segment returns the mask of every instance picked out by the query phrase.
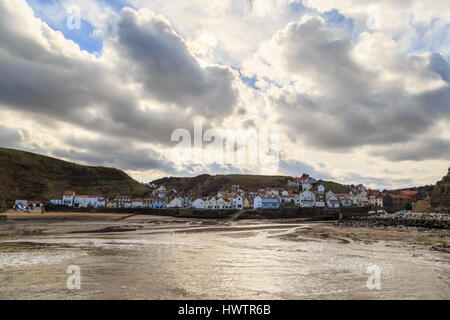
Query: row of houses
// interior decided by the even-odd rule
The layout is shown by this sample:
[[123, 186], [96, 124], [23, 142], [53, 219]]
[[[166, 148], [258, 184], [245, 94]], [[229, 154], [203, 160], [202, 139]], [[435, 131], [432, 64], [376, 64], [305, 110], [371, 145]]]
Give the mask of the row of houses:
[[340, 194], [327, 189], [315, 179], [306, 174], [301, 176], [287, 182], [286, 188], [261, 188], [254, 192], [246, 192], [237, 185], [232, 186], [229, 191], [219, 191], [216, 195], [199, 198], [194, 198], [189, 195], [179, 195], [175, 189], [168, 189], [164, 186], [152, 186], [153, 190], [146, 198], [134, 198], [130, 196], [122, 195], [107, 199], [103, 196], [78, 194], [74, 191], [65, 191], [60, 199], [54, 199], [50, 201], [50, 205], [86, 208], [90, 207], [95, 208], [105, 207], [110, 208], [186, 208], [210, 210], [225, 209], [231, 210], [254, 209], [277, 209], [281, 207], [324, 208], [336, 209], [342, 207], [357, 207], [388, 208], [401, 210], [406, 208], [417, 200], [417, 191], [404, 191], [398, 194], [369, 190], [361, 184], [348, 186], [349, 192]]

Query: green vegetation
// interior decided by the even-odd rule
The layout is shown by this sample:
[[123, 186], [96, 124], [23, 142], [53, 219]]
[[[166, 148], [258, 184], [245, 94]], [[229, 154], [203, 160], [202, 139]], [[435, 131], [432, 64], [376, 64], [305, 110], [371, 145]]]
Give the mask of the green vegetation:
[[[223, 191], [230, 190], [233, 185], [239, 185], [241, 189], [251, 192], [263, 187], [280, 187], [287, 188], [287, 181], [295, 178], [286, 176], [274, 176], [252, 175], [217, 175], [213, 176], [205, 174], [195, 177], [168, 177], [153, 181], [156, 185], [163, 185], [169, 189], [173, 189], [184, 194], [190, 193], [195, 197], [201, 197], [215, 195], [219, 191]], [[323, 184], [327, 191], [330, 190], [336, 193], [344, 193], [349, 192], [349, 188], [341, 184], [334, 182], [321, 180], [319, 183]]]
[[325, 188], [326, 191], [330, 191], [330, 190], [335, 193], [348, 193], [350, 192], [350, 188], [349, 187], [335, 182], [329, 181], [319, 180], [321, 181], [318, 181], [319, 186], [321, 183]]
[[290, 177], [280, 176], [270, 176], [248, 175], [219, 175], [211, 176], [206, 174], [195, 177], [180, 177], [182, 178], [173, 177], [160, 179], [153, 182], [159, 185], [161, 184], [168, 188], [177, 190], [178, 192], [187, 193], [200, 197], [213, 195], [220, 191], [230, 190], [233, 185], [239, 185], [244, 191], [255, 191], [260, 188], [265, 187], [286, 187], [287, 181]]
[[0, 208], [9, 207], [14, 200], [19, 199], [47, 201], [53, 198], [61, 198], [63, 190], [74, 190], [80, 194], [89, 194], [109, 196], [120, 194], [135, 196], [142, 196], [149, 193], [149, 189], [144, 185], [134, 180], [122, 171], [112, 168], [84, 166], [32, 153], [9, 149], [0, 148]]

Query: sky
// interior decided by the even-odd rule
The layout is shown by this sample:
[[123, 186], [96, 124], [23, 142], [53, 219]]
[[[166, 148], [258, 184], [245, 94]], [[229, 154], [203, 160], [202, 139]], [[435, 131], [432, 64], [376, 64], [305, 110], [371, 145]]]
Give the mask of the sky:
[[[277, 149], [279, 162], [269, 173], [298, 176], [306, 172], [319, 179], [331, 179], [345, 184], [362, 183], [372, 188], [395, 188], [433, 184], [447, 173], [450, 162], [450, 2], [446, 0], [237, 0], [206, 1], [164, 0], [1, 0], [0, 8], [0, 146], [39, 153], [82, 164], [114, 167], [124, 170], [137, 180], [145, 182], [166, 176], [194, 176], [200, 174], [263, 174], [261, 163], [232, 161], [223, 163], [217, 160], [223, 145], [213, 143], [179, 144], [173, 139], [174, 133], [187, 131], [194, 137], [195, 121], [202, 121], [203, 131], [223, 136], [231, 132], [256, 136], [267, 129], [279, 138], [270, 143], [270, 151]], [[255, 151], [247, 146], [247, 155]], [[201, 160], [191, 156], [201, 153]]]

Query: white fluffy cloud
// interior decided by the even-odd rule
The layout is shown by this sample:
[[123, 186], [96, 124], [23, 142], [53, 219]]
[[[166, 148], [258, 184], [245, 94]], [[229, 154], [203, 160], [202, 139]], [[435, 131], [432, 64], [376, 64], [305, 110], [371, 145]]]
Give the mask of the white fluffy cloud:
[[[283, 82], [281, 88], [271, 90], [270, 99], [274, 109], [281, 115], [280, 124], [288, 127], [292, 138], [302, 138], [313, 147], [331, 150], [350, 149], [366, 145], [376, 145], [411, 141], [424, 134], [440, 119], [450, 119], [450, 111], [448, 103], [450, 95], [449, 84], [437, 73], [430, 69], [431, 54], [419, 55], [402, 54], [397, 51], [395, 42], [381, 34], [361, 34], [358, 44], [354, 45], [350, 37], [341, 35], [328, 27], [320, 17], [305, 17], [302, 21], [291, 23], [279, 32], [263, 48], [264, 52], [255, 58], [261, 60], [251, 72], [258, 76], [258, 66], [263, 65], [262, 74], [267, 77], [271, 73], [280, 73], [284, 75], [278, 79]], [[284, 114], [290, 115], [287, 119]]]

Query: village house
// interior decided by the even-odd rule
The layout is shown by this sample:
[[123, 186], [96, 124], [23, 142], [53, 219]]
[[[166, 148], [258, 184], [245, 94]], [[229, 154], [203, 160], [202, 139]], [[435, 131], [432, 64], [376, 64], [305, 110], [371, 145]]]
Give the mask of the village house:
[[144, 198], [143, 200], [143, 204], [144, 208], [152, 208], [153, 206], [153, 202], [151, 198]]
[[383, 194], [381, 194], [377, 196], [376, 199], [376, 206], [380, 208], [384, 207], [383, 206], [383, 199], [385, 195]]
[[325, 188], [323, 185], [319, 185], [317, 188], [316, 201], [316, 207], [325, 207], [325, 200], [326, 202], [325, 195]]
[[303, 191], [300, 195], [300, 206], [304, 208], [306, 207], [310, 207], [309, 208], [316, 206], [315, 205], [316, 198], [315, 195], [312, 191], [306, 190], [307, 191]]
[[203, 199], [196, 199], [191, 205], [192, 208], [197, 209], [205, 209], [205, 203]]
[[141, 198], [134, 198], [136, 199], [131, 199], [131, 204], [132, 208], [144, 208], [144, 200]]
[[243, 208], [245, 209], [249, 209], [253, 208], [253, 201], [252, 201], [248, 198], [247, 197], [243, 199]]
[[183, 208], [184, 206], [184, 198], [178, 197], [173, 199], [168, 203], [167, 207], [170, 208]]
[[389, 194], [387, 194], [383, 199], [383, 207], [389, 209], [391, 209], [395, 211], [398, 211], [412, 208], [412, 202], [413, 202], [411, 198], [405, 195]]
[[409, 197], [414, 202], [418, 201], [416, 200], [421, 200], [418, 198], [421, 198], [419, 192], [415, 190], [403, 190], [402, 192], [401, 190], [401, 195], [404, 195]]
[[358, 207], [362, 207], [367, 206], [369, 202], [368, 203], [367, 193], [363, 191], [353, 196], [353, 205]]
[[15, 206], [20, 205], [18, 206], [25, 207], [28, 205], [28, 200], [15, 200]]
[[50, 200], [50, 205], [55, 206], [62, 206], [63, 204], [63, 203], [62, 199], [54, 199]]
[[35, 208], [42, 207], [44, 206], [42, 202], [40, 201], [28, 201], [28, 206]]
[[162, 199], [166, 197], [166, 194], [167, 190], [165, 186], [160, 186], [159, 188], [154, 190], [153, 193], [156, 196]]
[[301, 185], [301, 189], [303, 191], [301, 192], [308, 191], [312, 190], [312, 186], [311, 184], [307, 182], [308, 183], [304, 183]]
[[213, 197], [214, 198], [209, 198], [204, 201], [205, 210], [206, 209], [210, 209], [210, 210], [214, 209], [218, 209], [217, 200]]
[[254, 209], [279, 209], [280, 205], [278, 197], [272, 195], [267, 195], [265, 196], [259, 196], [255, 197], [254, 202]]
[[296, 200], [294, 194], [288, 193], [286, 194], [281, 196], [280, 198], [280, 202], [281, 206], [286, 207], [295, 207], [296, 205]]
[[346, 194], [340, 194], [339, 196], [340, 206], [345, 207], [352, 207], [353, 203], [352, 199], [351, 199], [350, 195]]
[[239, 192], [243, 190], [240, 190], [240, 186], [238, 185], [233, 185], [231, 189], [233, 192]]
[[339, 200], [337, 196], [331, 191], [330, 191], [326, 193], [326, 201], [327, 207], [332, 208], [339, 208], [340, 206]]
[[242, 196], [230, 193], [225, 195], [225, 199], [230, 202], [230, 208], [238, 210], [241, 210], [243, 207], [243, 200]]
[[98, 207], [98, 198], [97, 196], [87, 195], [76, 195], [74, 199], [73, 205], [74, 207], [85, 208], [91, 207], [96, 208]]
[[152, 203], [154, 209], [155, 208], [163, 208], [165, 207], [165, 203], [164, 200], [160, 199], [154, 199]]
[[309, 174], [303, 174], [302, 177], [297, 177], [293, 180], [288, 180], [287, 185], [287, 186], [291, 188], [296, 187], [300, 187], [301, 185], [306, 183], [313, 184], [317, 183], [317, 180], [315, 179], [310, 177]]
[[76, 194], [75, 191], [66, 191], [63, 193], [62, 204], [65, 206], [72, 207], [74, 204], [74, 199]]
[[118, 208], [118, 206], [117, 202], [113, 199], [108, 199], [106, 205], [107, 208]]
[[132, 204], [131, 200], [132, 200], [131, 196], [130, 196], [124, 195], [126, 196], [119, 196], [114, 199], [116, 201], [118, 209], [119, 208], [131, 208]]

